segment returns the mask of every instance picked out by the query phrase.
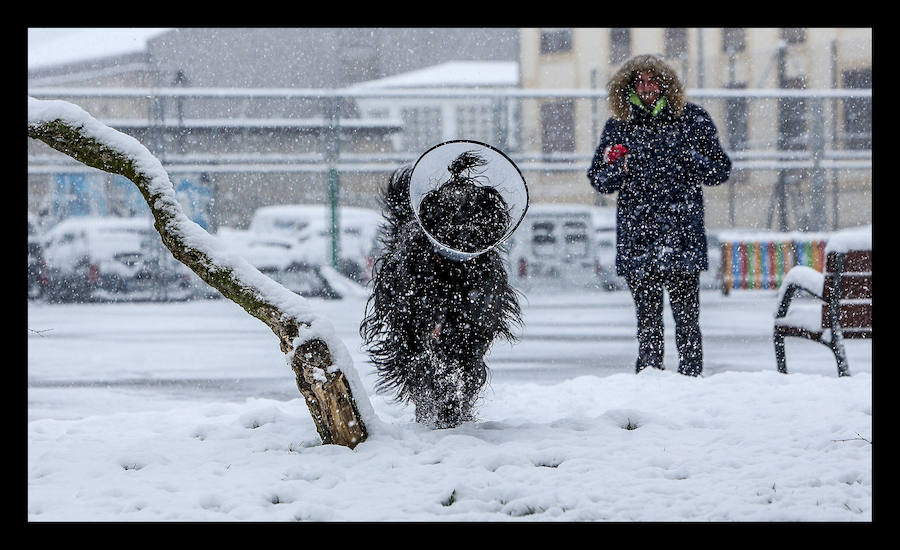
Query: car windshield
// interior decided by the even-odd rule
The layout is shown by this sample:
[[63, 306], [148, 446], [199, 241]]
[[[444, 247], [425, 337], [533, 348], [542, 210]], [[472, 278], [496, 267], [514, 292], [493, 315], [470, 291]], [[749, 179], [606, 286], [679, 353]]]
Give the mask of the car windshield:
[[140, 252], [144, 247], [144, 243], [148, 240], [149, 232], [144, 230], [130, 229], [119, 229], [108, 228], [91, 233], [89, 238], [91, 251], [98, 256], [110, 256], [124, 252]]

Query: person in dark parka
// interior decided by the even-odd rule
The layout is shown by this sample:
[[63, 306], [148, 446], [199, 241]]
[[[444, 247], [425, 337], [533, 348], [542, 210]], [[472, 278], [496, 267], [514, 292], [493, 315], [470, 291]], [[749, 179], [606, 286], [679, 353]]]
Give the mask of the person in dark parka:
[[731, 161], [720, 145], [716, 128], [709, 114], [700, 106], [686, 101], [684, 87], [674, 71], [654, 55], [642, 55], [630, 59], [614, 74], [608, 85], [608, 100], [612, 116], [606, 123], [587, 175], [593, 188], [604, 194], [617, 193], [617, 239], [616, 270], [628, 283], [636, 305], [639, 351], [635, 369], [639, 373], [646, 367], [663, 368], [664, 331], [663, 326], [663, 289], [668, 290], [670, 304], [675, 322], [680, 374], [700, 376], [703, 366], [702, 339], [699, 323], [699, 275], [708, 265], [702, 185], [719, 185], [730, 176]]

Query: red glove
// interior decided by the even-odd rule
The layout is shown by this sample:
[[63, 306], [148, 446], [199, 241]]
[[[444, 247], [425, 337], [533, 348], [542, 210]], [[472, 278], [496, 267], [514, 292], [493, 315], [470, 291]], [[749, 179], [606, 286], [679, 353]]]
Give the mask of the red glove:
[[611, 164], [628, 153], [627, 148], [621, 144], [617, 144], [612, 146], [607, 146], [604, 150], [604, 159], [607, 164]]

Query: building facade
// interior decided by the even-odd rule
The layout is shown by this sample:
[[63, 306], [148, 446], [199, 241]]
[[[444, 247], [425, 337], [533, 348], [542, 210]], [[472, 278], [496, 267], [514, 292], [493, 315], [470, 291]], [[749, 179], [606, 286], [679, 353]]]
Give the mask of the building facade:
[[[456, 139], [469, 139], [488, 143], [505, 150], [515, 150], [519, 147], [517, 130], [519, 117], [514, 104], [502, 98], [475, 95], [473, 90], [518, 88], [519, 78], [518, 62], [512, 61], [455, 61], [354, 85], [351, 90], [371, 92], [376, 95], [359, 97], [355, 101], [361, 117], [375, 119], [400, 119], [403, 131], [392, 135], [394, 151], [417, 155], [440, 142]], [[386, 94], [392, 91], [418, 91], [421, 95], [392, 97]], [[444, 95], [441, 89], [452, 89], [455, 93], [451, 96]]]
[[[333, 91], [451, 61], [515, 62], [519, 52], [517, 29], [438, 28], [268, 28], [172, 29], [149, 39], [143, 51], [29, 69], [28, 89], [42, 91], [42, 97], [74, 101], [104, 123], [137, 138], [161, 160], [176, 185], [188, 190], [190, 195], [208, 197], [205, 208], [210, 226], [246, 227], [255, 208], [275, 204], [339, 202], [351, 206], [377, 207], [377, 191], [390, 169], [409, 159], [414, 148], [397, 137], [409, 121], [400, 116], [371, 116], [361, 113], [355, 101], [335, 96]], [[120, 215], [139, 209], [128, 182], [82, 166], [32, 139], [29, 144], [29, 211], [53, 222], [73, 213]], [[371, 162], [341, 163], [341, 159], [375, 159]]]
[[[439, 141], [453, 138], [487, 140], [507, 152], [525, 173], [533, 203], [613, 204], [616, 197], [597, 195], [584, 176], [607, 117], [605, 83], [623, 61], [640, 52], [662, 55], [679, 73], [691, 99], [711, 112], [735, 167], [729, 183], [706, 191], [708, 226], [715, 228], [819, 230], [871, 223], [872, 30], [848, 28], [425, 28], [171, 29], [150, 39], [143, 51], [28, 70], [28, 87], [50, 97], [74, 101], [105, 123], [139, 138], [163, 163], [177, 186], [206, 212], [210, 226], [246, 227], [255, 208], [274, 204], [339, 202], [352, 206], [377, 207], [377, 190], [389, 172]], [[129, 182], [83, 167], [39, 143], [29, 142], [29, 211], [56, 220], [71, 213], [126, 214], [141, 206]], [[848, 97], [839, 93], [860, 89], [870, 94]]]
[[[523, 143], [526, 150], [586, 167], [608, 114], [604, 91], [609, 77], [631, 56], [644, 53], [660, 55], [679, 73], [691, 100], [706, 107], [718, 125], [721, 141], [736, 163], [731, 180], [719, 188], [707, 190], [707, 219], [709, 226], [791, 230], [828, 229], [871, 223], [872, 212], [871, 143], [872, 120], [871, 97], [840, 97], [834, 90], [872, 88], [872, 29], [862, 28], [530, 28], [521, 30], [521, 84], [523, 88], [593, 91], [595, 95], [542, 99], [523, 104]], [[535, 196], [548, 201], [613, 203], [615, 197], [601, 197], [592, 192], [583, 173], [552, 170], [531, 178]], [[773, 96], [772, 91], [785, 90], [785, 97]], [[813, 95], [790, 95], [792, 91], [806, 91]]]

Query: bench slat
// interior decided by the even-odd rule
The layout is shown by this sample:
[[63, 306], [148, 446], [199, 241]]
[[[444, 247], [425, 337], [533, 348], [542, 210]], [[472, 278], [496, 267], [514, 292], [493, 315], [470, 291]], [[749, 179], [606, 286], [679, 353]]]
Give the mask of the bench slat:
[[788, 336], [801, 337], [813, 340], [817, 340], [822, 336], [823, 332], [821, 331], [814, 331], [801, 327], [790, 325], [785, 325], [775, 324], [775, 332], [782, 336]]
[[842, 330], [842, 334], [843, 338], [848, 339], [869, 339], [873, 338], [872, 334], [872, 330], [871, 326], [866, 328], [861, 328], [857, 329], [853, 328], [847, 328]]
[[[843, 270], [845, 272], [860, 272], [871, 273], [872, 269], [872, 250], [851, 250], [846, 253]], [[835, 252], [831, 252], [827, 254], [826, 263], [826, 273], [834, 273], [836, 270], [836, 261], [839, 253]]]
[[[868, 328], [872, 327], [872, 303], [854, 303], [852, 304], [840, 304], [839, 322], [842, 329], [846, 330], [852, 328]], [[822, 307], [822, 325], [824, 329], [829, 327], [828, 315], [831, 308], [826, 305]]]
[[[872, 299], [872, 278], [871, 274], [866, 275], [858, 274], [844, 274], [841, 278], [841, 299]], [[823, 297], [826, 301], [831, 299], [834, 286], [834, 277], [826, 276], [825, 280]]]

